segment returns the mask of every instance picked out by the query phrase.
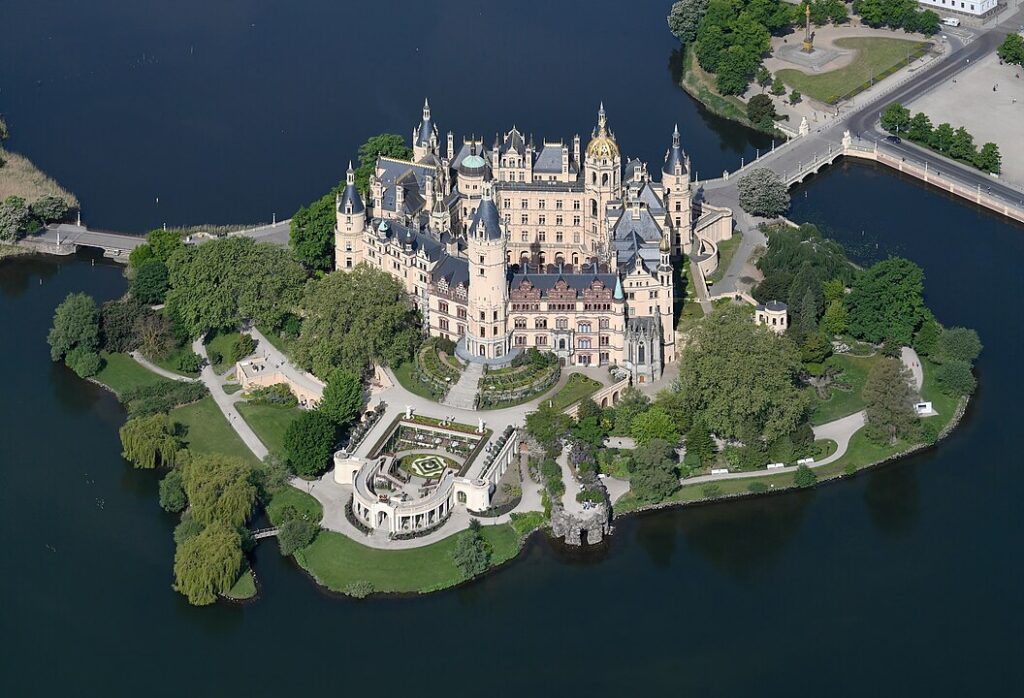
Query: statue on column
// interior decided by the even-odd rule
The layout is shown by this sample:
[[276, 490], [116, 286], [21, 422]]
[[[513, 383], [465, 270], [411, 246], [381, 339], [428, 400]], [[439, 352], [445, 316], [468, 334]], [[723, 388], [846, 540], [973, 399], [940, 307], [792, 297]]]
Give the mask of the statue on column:
[[805, 25], [805, 35], [802, 47], [802, 52], [809, 54], [814, 52], [813, 41], [813, 35], [810, 26], [810, 18], [811, 10], [809, 2], [806, 6], [805, 16], [806, 20]]

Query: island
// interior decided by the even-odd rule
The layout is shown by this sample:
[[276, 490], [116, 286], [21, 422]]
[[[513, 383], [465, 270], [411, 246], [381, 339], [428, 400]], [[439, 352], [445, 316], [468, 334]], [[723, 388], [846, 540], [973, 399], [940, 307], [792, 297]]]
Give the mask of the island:
[[514, 127], [491, 141], [441, 132], [427, 101], [407, 140], [393, 133], [369, 138], [337, 186], [281, 224], [202, 236], [157, 229], [123, 255], [131, 285], [125, 297], [99, 305], [85, 294], [71, 294], [56, 310], [49, 338], [52, 359], [116, 392], [129, 416], [120, 431], [124, 458], [135, 467], [160, 471], [159, 505], [182, 517], [175, 531], [174, 588], [195, 605], [254, 598], [260, 589], [246, 556], [260, 540], [274, 539], [321, 587], [350, 596], [431, 592], [465, 583], [512, 560], [538, 529], [573, 546], [595, 546], [614, 532], [615, 518], [640, 510], [811, 487], [933, 445], [956, 425], [974, 389], [973, 362], [982, 349], [976, 332], [940, 325], [925, 306], [923, 273], [912, 261], [893, 257], [862, 270], [815, 228], [786, 220], [789, 182], [765, 167], [713, 182], [697, 183], [678, 128], [666, 131], [666, 154], [656, 173], [643, 161], [624, 158], [603, 104], [588, 137], [533, 139]]

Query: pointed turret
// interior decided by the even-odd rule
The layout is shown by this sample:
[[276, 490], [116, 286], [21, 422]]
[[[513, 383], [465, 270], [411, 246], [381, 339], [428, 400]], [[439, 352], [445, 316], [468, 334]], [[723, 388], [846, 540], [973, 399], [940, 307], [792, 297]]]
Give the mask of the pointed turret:
[[355, 185], [354, 171], [350, 160], [346, 174], [346, 187], [339, 201], [338, 212], [346, 214], [361, 214], [364, 210], [364, 205], [361, 197]]
[[679, 129], [677, 124], [672, 135], [672, 144], [666, 155], [663, 171], [666, 174], [677, 176], [684, 174], [686, 170], [685, 154], [681, 146]]

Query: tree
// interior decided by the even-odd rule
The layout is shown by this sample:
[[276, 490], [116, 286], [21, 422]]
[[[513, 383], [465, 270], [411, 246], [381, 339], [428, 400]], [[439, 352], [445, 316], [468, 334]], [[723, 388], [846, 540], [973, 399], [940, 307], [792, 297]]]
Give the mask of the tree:
[[235, 340], [231, 343], [231, 353], [230, 357], [226, 357], [230, 363], [234, 363], [254, 353], [256, 349], [256, 343], [251, 334], [245, 333], [239, 333]]
[[336, 196], [343, 183], [306, 207], [301, 207], [292, 217], [290, 224], [290, 245], [294, 258], [308, 269], [325, 272], [334, 269], [334, 231], [336, 224]]
[[150, 312], [148, 308], [133, 298], [125, 298], [104, 303], [100, 310], [100, 345], [104, 350], [114, 353], [126, 353], [137, 349], [138, 341], [135, 332], [135, 325], [139, 317]]
[[891, 338], [905, 346], [909, 344], [915, 330], [925, 318], [925, 309], [923, 299], [923, 272], [916, 264], [906, 259], [893, 257], [875, 264], [857, 278], [847, 299], [850, 332], [857, 337], [876, 344]]
[[678, 441], [680, 436], [677, 428], [671, 417], [661, 409], [657, 407], [652, 408], [636, 416], [632, 421], [630, 433], [638, 445], [643, 445], [654, 439], [660, 439], [669, 443], [674, 443]]
[[359, 379], [350, 372], [343, 369], [337, 369], [330, 374], [318, 409], [329, 418], [336, 425], [340, 427], [346, 427], [356, 419], [362, 411], [364, 401], [362, 385]]
[[137, 468], [150, 469], [158, 467], [170, 467], [174, 465], [179, 443], [175, 436], [174, 426], [167, 414], [160, 413], [147, 416], [139, 416], [131, 418], [122, 425], [119, 431], [123, 449], [122, 456]]
[[736, 438], [754, 433], [769, 441], [792, 432], [805, 421], [808, 407], [807, 398], [798, 385], [802, 368], [799, 351], [790, 338], [778, 336], [765, 327], [752, 324], [747, 308], [727, 307], [715, 311], [698, 322], [680, 361], [679, 389], [693, 414], [699, 414], [713, 433], [723, 438]]
[[775, 172], [766, 168], [757, 168], [742, 176], [738, 182], [739, 200], [741, 207], [747, 212], [757, 216], [772, 217], [781, 215], [789, 209], [790, 203], [790, 197], [787, 187]]
[[483, 573], [489, 568], [491, 552], [490, 546], [481, 534], [479, 521], [472, 519], [469, 530], [459, 536], [452, 552], [452, 560], [466, 579], [471, 578]]
[[74, 348], [81, 347], [90, 352], [95, 352], [99, 344], [99, 313], [95, 302], [91, 296], [83, 293], [70, 293], [57, 308], [54, 315], [52, 327], [49, 332], [47, 340], [50, 347], [51, 360], [58, 361]]
[[287, 428], [284, 437], [284, 447], [286, 460], [291, 471], [302, 477], [311, 477], [318, 476], [327, 469], [329, 461], [335, 441], [336, 427], [330, 418], [318, 410], [302, 412]]
[[747, 102], [747, 116], [750, 121], [756, 125], [766, 127], [770, 127], [777, 117], [775, 106], [772, 100], [768, 95], [762, 94], [756, 94]]
[[911, 121], [910, 111], [900, 103], [896, 102], [889, 105], [883, 112], [880, 120], [882, 128], [889, 132], [898, 134], [900, 133], [907, 134]]
[[618, 435], [630, 435], [634, 419], [650, 407], [650, 399], [633, 386], [624, 390], [614, 411], [614, 427], [613, 432]]
[[845, 333], [848, 327], [848, 314], [845, 306], [843, 302], [839, 300], [834, 300], [829, 304], [821, 321], [820, 328], [828, 337], [833, 337]]
[[949, 152], [952, 147], [954, 136], [954, 132], [950, 124], [945, 122], [939, 124], [933, 132], [931, 144], [934, 149], [944, 154]]
[[922, 143], [926, 145], [930, 143], [933, 136], [932, 125], [928, 116], [922, 112], [917, 112], [910, 121], [907, 128], [907, 137], [916, 142]]
[[693, 425], [686, 435], [686, 452], [688, 456], [692, 454], [698, 458], [701, 465], [706, 465], [712, 462], [716, 453], [716, 446], [711, 434], [707, 427], [706, 422], [699, 418], [694, 421]]
[[995, 143], [987, 142], [982, 147], [975, 158], [974, 162], [975, 166], [984, 171], [997, 174], [1001, 172], [1001, 155], [998, 147]]
[[759, 301], [782, 300], [790, 304], [795, 313], [799, 309], [807, 290], [811, 290], [814, 296], [816, 314], [825, 307], [824, 283], [829, 281], [839, 288], [832, 291], [839, 298], [845, 298], [845, 285], [853, 281], [854, 269], [847, 259], [841, 244], [822, 236], [819, 230], [813, 225], [805, 224], [796, 229], [785, 225], [770, 233], [771, 237], [767, 252], [759, 258], [757, 265], [765, 280], [754, 289], [754, 295]]
[[81, 378], [88, 378], [97, 374], [102, 367], [102, 360], [98, 354], [94, 351], [90, 350], [83, 346], [76, 346], [65, 355], [65, 364]]
[[302, 331], [294, 346], [294, 360], [320, 377], [326, 379], [335, 368], [342, 367], [361, 375], [371, 364], [378, 363], [394, 366], [411, 359], [421, 337], [418, 315], [410, 303], [403, 284], [385, 272], [361, 265], [350, 272], [336, 272], [308, 283], [300, 304], [303, 317]]
[[970, 395], [976, 389], [976, 381], [972, 373], [970, 362], [956, 359], [946, 361], [937, 368], [936, 378], [943, 392], [949, 395], [956, 396]]
[[527, 415], [526, 420], [526, 432], [546, 451], [553, 451], [557, 448], [558, 444], [569, 432], [572, 426], [572, 418], [562, 412], [551, 407], [545, 402], [540, 405], [537, 410]]
[[954, 133], [952, 141], [949, 150], [949, 155], [954, 158], [973, 162], [976, 156], [976, 148], [973, 141], [973, 137], [965, 128], [961, 126]]
[[670, 443], [661, 439], [652, 439], [634, 450], [630, 463], [630, 490], [641, 503], [653, 503], [662, 501], [671, 495], [679, 486], [679, 480], [676, 471], [675, 453]]
[[169, 320], [163, 315], [156, 313], [148, 313], [140, 316], [136, 321], [134, 331], [138, 339], [138, 348], [141, 353], [152, 359], [163, 359], [175, 348], [175, 341], [171, 333]]
[[760, 87], [764, 89], [768, 87], [772, 84], [773, 78], [770, 72], [767, 68], [762, 65], [758, 69], [755, 74], [755, 79]]
[[750, 81], [752, 74], [751, 58], [747, 52], [739, 46], [733, 45], [721, 54], [719, 60], [716, 72], [716, 88], [722, 95], [740, 95], [745, 91]]
[[832, 345], [821, 332], [815, 332], [808, 335], [801, 347], [801, 358], [805, 364], [822, 364], [832, 353]]
[[293, 518], [283, 523], [279, 528], [277, 539], [281, 555], [290, 556], [296, 551], [306, 547], [314, 541], [320, 529], [315, 522], [299, 518]]
[[1013, 32], [1008, 34], [1004, 41], [997, 49], [998, 56], [1004, 61], [1011, 64], [1024, 65], [1024, 38], [1019, 33]]
[[802, 101], [802, 95], [797, 89], [793, 89], [789, 96], [789, 100], [791, 105], [796, 105]]
[[708, 5], [708, 0], [679, 0], [672, 5], [667, 21], [671, 32], [681, 43], [693, 43], [696, 39], [699, 25], [707, 11]]
[[794, 475], [794, 484], [800, 488], [809, 488], [814, 486], [817, 482], [817, 475], [806, 465], [799, 465]]
[[10, 196], [0, 204], [0, 242], [14, 242], [26, 233], [32, 219], [31, 214], [22, 197]]
[[770, 90], [773, 95], [780, 96], [786, 93], [786, 89], [784, 82], [777, 75], [772, 81]]
[[191, 605], [207, 605], [214, 602], [217, 596], [225, 594], [233, 585], [238, 576], [242, 563], [241, 539], [239, 533], [226, 524], [217, 522], [207, 526], [203, 531], [185, 541], [178, 546], [175, 556], [174, 569], [175, 578], [174, 589], [185, 596]]
[[168, 270], [166, 264], [156, 259], [151, 259], [143, 263], [136, 271], [130, 286], [130, 291], [135, 298], [144, 303], [159, 303], [163, 301], [168, 287]]
[[365, 199], [368, 194], [368, 184], [370, 176], [374, 170], [378, 156], [402, 160], [410, 160], [413, 154], [412, 149], [407, 146], [403, 137], [397, 134], [384, 133], [370, 138], [358, 149], [359, 164], [355, 172], [355, 181], [357, 189]]
[[158, 229], [150, 232], [147, 236], [147, 243], [151, 249], [153, 259], [166, 263], [174, 254], [185, 247], [181, 232], [177, 230], [170, 230]]
[[799, 311], [790, 326], [790, 331], [794, 333], [794, 340], [802, 344], [810, 336], [818, 333], [817, 312], [817, 304], [813, 287], [807, 287], [799, 305]]
[[926, 312], [925, 317], [920, 327], [915, 333], [912, 340], [912, 346], [919, 355], [930, 357], [939, 352], [939, 339], [942, 332], [942, 327], [933, 317], [930, 312]]
[[178, 513], [184, 510], [187, 505], [187, 501], [184, 489], [181, 470], [177, 469], [171, 469], [160, 482], [159, 487], [159, 501], [161, 508], [171, 513]]
[[29, 208], [31, 214], [44, 223], [51, 223], [61, 221], [65, 219], [69, 212], [69, 206], [62, 198], [50, 195], [44, 195], [31, 204]]
[[182, 467], [182, 475], [185, 492], [190, 505], [190, 510], [196, 521], [208, 526], [216, 522], [222, 523], [234, 528], [244, 525], [251, 514], [256, 500], [255, 474], [251, 466], [237, 458], [215, 454], [210, 455], [190, 456]]
[[960, 327], [955, 327], [942, 330], [939, 339], [939, 351], [944, 360], [956, 360], [965, 362], [969, 364], [975, 360], [981, 352], [982, 346], [976, 330]]
[[286, 250], [241, 236], [217, 239], [200, 245], [187, 246], [175, 253], [168, 261], [170, 289], [166, 295], [166, 304], [176, 313], [191, 336], [196, 336], [210, 329], [235, 328], [246, 318], [275, 330], [298, 301], [305, 278], [303, 271]]
[[887, 442], [893, 445], [898, 439], [910, 436], [917, 427], [917, 420], [913, 407], [914, 395], [910, 385], [911, 375], [898, 359], [884, 358], [874, 364], [870, 370], [862, 392], [866, 405], [867, 426], [866, 433], [869, 439], [879, 443]]

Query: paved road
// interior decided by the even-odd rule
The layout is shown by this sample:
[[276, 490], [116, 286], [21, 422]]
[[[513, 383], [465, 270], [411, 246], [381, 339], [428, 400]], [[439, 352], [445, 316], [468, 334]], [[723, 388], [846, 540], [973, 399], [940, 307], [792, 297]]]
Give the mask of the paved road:
[[43, 241], [54, 244], [73, 244], [109, 249], [132, 250], [145, 242], [145, 237], [104, 231], [91, 230], [85, 227], [72, 224], [62, 223], [47, 226], [41, 233], [31, 236], [33, 240]]
[[129, 354], [135, 361], [150, 371], [168, 379], [180, 382], [197, 382], [199, 379], [194, 378], [175, 373], [162, 368], [152, 363], [137, 351], [134, 351]]

